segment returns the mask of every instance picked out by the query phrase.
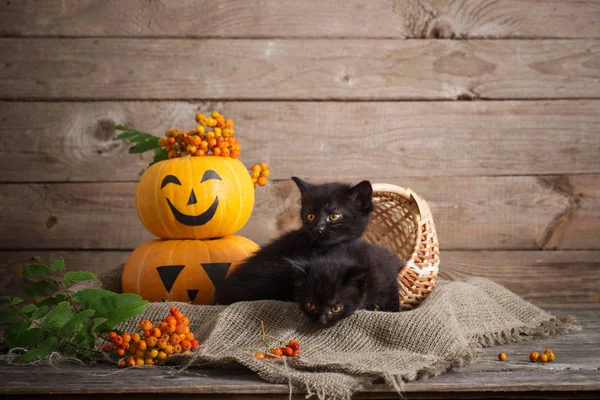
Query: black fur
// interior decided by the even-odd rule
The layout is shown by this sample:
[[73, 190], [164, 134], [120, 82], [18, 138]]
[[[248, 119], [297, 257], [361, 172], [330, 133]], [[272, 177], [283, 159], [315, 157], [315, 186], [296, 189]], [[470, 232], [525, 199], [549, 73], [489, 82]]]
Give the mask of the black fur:
[[[357, 240], [341, 244], [323, 254], [306, 259], [287, 260], [294, 268], [294, 297], [300, 309], [315, 323], [322, 327], [328, 327], [351, 315], [356, 311], [362, 309], [396, 312], [400, 310], [398, 291], [397, 275], [401, 267], [399, 258], [388, 250], [382, 247]], [[341, 310], [334, 313], [336, 305]]]
[[[262, 248], [231, 273], [225, 281], [216, 290], [216, 304], [231, 304], [238, 301], [273, 299], [293, 301], [293, 282], [291, 281], [288, 268], [281, 268], [285, 265], [284, 258], [310, 257], [345, 242], [359, 238], [367, 227], [370, 213], [373, 209], [371, 183], [364, 181], [355, 186], [339, 183], [332, 183], [313, 185], [293, 176], [301, 194], [301, 208], [300, 215], [303, 225], [297, 230], [288, 232]], [[333, 222], [330, 217], [334, 213], [340, 217]], [[315, 219], [309, 220], [308, 214], [313, 214]]]

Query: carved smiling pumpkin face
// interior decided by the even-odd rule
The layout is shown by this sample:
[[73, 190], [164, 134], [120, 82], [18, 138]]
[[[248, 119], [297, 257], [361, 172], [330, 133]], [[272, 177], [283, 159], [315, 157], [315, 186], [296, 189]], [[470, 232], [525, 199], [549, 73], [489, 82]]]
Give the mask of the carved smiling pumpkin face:
[[251, 254], [258, 250], [258, 246], [250, 240], [239, 236], [229, 236], [220, 239], [210, 240], [153, 240], [145, 243], [135, 249], [128, 259], [122, 274], [122, 288], [125, 293], [135, 293], [150, 301], [172, 301], [191, 302], [195, 304], [212, 304], [216, 286], [225, 279], [228, 272]]
[[206, 156], [179, 158], [160, 162], [150, 167], [142, 176], [138, 184], [136, 194], [136, 207], [141, 221], [150, 232], [163, 239], [210, 239], [234, 234], [245, 225], [251, 214], [254, 202], [254, 188], [250, 177], [244, 165], [236, 159], [221, 157]]

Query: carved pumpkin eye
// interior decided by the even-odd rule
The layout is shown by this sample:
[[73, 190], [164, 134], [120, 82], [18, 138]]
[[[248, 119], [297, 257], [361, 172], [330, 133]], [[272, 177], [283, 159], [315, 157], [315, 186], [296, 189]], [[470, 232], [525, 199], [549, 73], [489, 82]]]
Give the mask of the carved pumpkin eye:
[[176, 176], [172, 175], [166, 175], [161, 184], [161, 189], [163, 188], [170, 183], [176, 184], [181, 186], [182, 185], [180, 181]]
[[311, 213], [312, 214], [308, 214], [307, 217], [307, 218], [309, 221], [313, 221], [315, 219], [315, 215]]
[[207, 170], [203, 175], [201, 182], [202, 183], [208, 180], [215, 179], [222, 180], [222, 178], [213, 170]]
[[335, 221], [339, 219], [340, 215], [336, 213], [332, 213], [329, 217], [329, 218], [331, 221]]
[[315, 306], [315, 305], [311, 303], [307, 303], [307, 308], [312, 311], [314, 311], [316, 307]]
[[339, 313], [342, 309], [342, 307], [337, 305], [336, 305], [332, 307], [331, 310], [334, 313]]

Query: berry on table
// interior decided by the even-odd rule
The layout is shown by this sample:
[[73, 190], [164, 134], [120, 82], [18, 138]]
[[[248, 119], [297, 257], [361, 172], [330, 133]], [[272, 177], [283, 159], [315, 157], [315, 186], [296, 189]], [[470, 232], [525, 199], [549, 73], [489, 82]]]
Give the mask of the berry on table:
[[507, 359], [507, 355], [506, 354], [502, 352], [503, 353], [499, 353], [498, 358], [501, 361], [505, 361]]
[[537, 362], [539, 358], [539, 353], [535, 352], [531, 352], [529, 356], [530, 361], [535, 362]]

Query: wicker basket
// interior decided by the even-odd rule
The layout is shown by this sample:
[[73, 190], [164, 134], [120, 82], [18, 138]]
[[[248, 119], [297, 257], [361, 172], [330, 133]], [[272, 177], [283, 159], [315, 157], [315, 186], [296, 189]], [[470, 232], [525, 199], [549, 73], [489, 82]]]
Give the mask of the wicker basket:
[[375, 209], [368, 227], [362, 238], [366, 241], [384, 246], [397, 253], [405, 264], [398, 276], [400, 301], [401, 309], [410, 310], [418, 306], [434, 288], [439, 270], [439, 245], [436, 230], [430, 210], [425, 200], [410, 189], [406, 189], [395, 185], [381, 183], [373, 185], [373, 198]]

